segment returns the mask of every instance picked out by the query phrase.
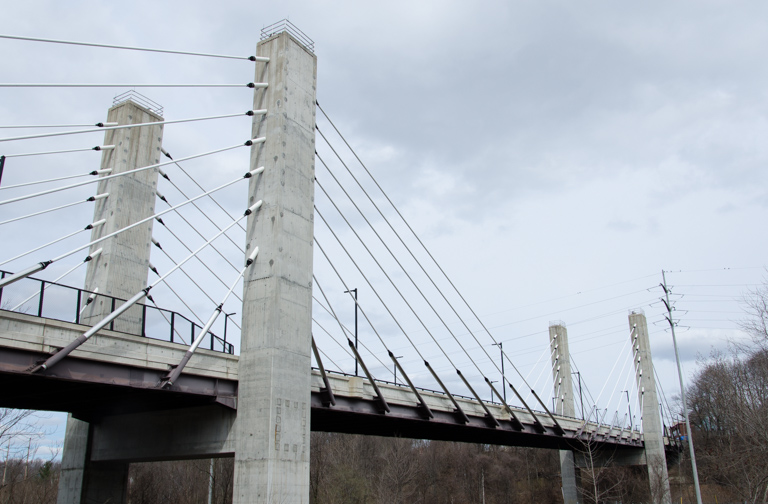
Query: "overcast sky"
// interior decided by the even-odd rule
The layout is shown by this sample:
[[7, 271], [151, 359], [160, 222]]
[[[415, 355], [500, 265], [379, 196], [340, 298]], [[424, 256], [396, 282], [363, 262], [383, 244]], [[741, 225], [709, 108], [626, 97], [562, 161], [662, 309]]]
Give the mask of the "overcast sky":
[[[287, 17], [313, 40], [318, 61], [318, 100], [516, 365], [532, 382], [545, 366], [548, 322], [560, 320], [568, 326], [572, 354], [594, 396], [611, 380], [602, 402], [615, 405], [626, 376], [609, 378], [610, 366], [628, 367], [628, 310], [641, 309], [648, 315], [655, 364], [667, 397], [679, 391], [670, 334], [659, 301], [662, 268], [677, 295], [678, 336], [687, 378], [713, 349], [725, 349], [727, 340], [744, 338], [737, 325], [744, 316], [738, 301], [765, 278], [766, 254], [768, 93], [764, 48], [768, 46], [765, 2], [568, 2], [546, 1], [486, 2], [204, 2], [4, 2], [4, 34], [247, 56], [254, 53], [262, 27]], [[2, 82], [179, 83], [246, 83], [253, 80], [254, 63], [0, 40]], [[92, 123], [103, 120], [114, 96], [128, 89], [0, 89], [0, 125]], [[166, 120], [242, 112], [251, 108], [251, 90], [243, 89], [186, 90], [138, 89], [163, 107]], [[165, 127], [164, 147], [177, 158], [244, 142], [251, 132], [248, 118]], [[5, 259], [90, 223], [92, 208], [78, 207], [53, 217], [0, 228]], [[89, 171], [98, 167], [98, 154], [9, 158], [1, 185]], [[339, 260], [350, 281], [407, 370], [433, 388], [415, 351], [402, 338], [369, 288], [346, 261]], [[248, 151], [237, 150], [184, 165], [208, 189], [245, 173]], [[0, 144], [2, 154], [87, 147], [101, 143], [99, 135]], [[420, 341], [420, 349], [447, 374], [453, 370], [419, 322], [393, 301], [406, 331]], [[322, 258], [314, 257], [319, 280], [351, 327], [353, 306]], [[361, 322], [360, 332], [388, 369], [369, 356], [376, 376], [391, 381], [391, 364], [369, 328]], [[92, 195], [90, 188], [59, 199], [4, 208], [1, 215], [19, 215]], [[365, 256], [328, 201], [318, 193], [317, 204], [359, 258]], [[317, 343], [349, 373], [353, 362], [316, 327]], [[244, 187], [221, 196], [227, 207], [239, 213], [245, 203]], [[423, 320], [439, 341], [451, 338], [437, 318], [426, 314]], [[366, 225], [336, 190], [332, 195], [362, 232]], [[188, 301], [204, 320], [210, 313], [211, 305], [199, 295]], [[339, 175], [344, 169], [318, 138], [320, 154]], [[1, 266], [13, 272], [51, 255], [40, 255]], [[41, 276], [51, 280], [83, 258], [78, 256]], [[451, 318], [449, 325], [462, 341], [471, 341], [462, 325]], [[316, 233], [324, 245], [333, 239], [317, 218]], [[317, 178], [329, 189], [333, 182], [318, 162]], [[492, 356], [499, 354], [482, 331], [478, 337]], [[153, 251], [153, 264], [167, 271], [167, 260]], [[62, 251], [86, 242], [82, 234], [63, 245]], [[154, 235], [165, 245], [173, 239], [156, 226]], [[38, 131], [2, 129], [2, 138]], [[184, 199], [161, 183], [160, 188], [176, 203]], [[329, 124], [318, 114], [321, 131], [332, 134]], [[472, 367], [468, 360], [449, 352], [460, 366]], [[338, 326], [322, 324], [341, 341]], [[340, 138], [331, 134], [333, 147], [344, 148]], [[542, 376], [538, 389], [545, 390], [552, 385]], [[341, 156], [353, 167], [355, 159], [347, 151]], [[369, 269], [371, 277], [385, 283], [383, 276]], [[181, 306], [168, 294], [166, 306]], [[76, 273], [67, 283], [83, 283]], [[180, 278], [180, 290], [193, 293]], [[477, 348], [475, 359], [488, 359]]]

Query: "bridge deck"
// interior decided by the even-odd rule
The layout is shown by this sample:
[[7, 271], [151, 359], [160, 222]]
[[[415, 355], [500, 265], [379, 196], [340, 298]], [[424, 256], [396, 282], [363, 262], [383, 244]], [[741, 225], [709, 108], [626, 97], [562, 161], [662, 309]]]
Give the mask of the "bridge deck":
[[[238, 356], [199, 349], [171, 390], [158, 390], [157, 385], [170, 367], [180, 361], [187, 347], [183, 345], [107, 331], [98, 333], [52, 369], [32, 376], [28, 370], [43, 357], [66, 345], [86, 330], [86, 326], [0, 310], [0, 385], [4, 390], [0, 406], [72, 412], [78, 418], [94, 422], [110, 423], [109, 417], [153, 411], [168, 411], [217, 404], [234, 416], [237, 405]], [[381, 412], [372, 387], [367, 379], [332, 373], [328, 375], [336, 400], [336, 406], [324, 405], [323, 382], [318, 371], [313, 371], [311, 414], [311, 430], [383, 435], [507, 445], [578, 449], [589, 436], [603, 446], [637, 454], [642, 445], [641, 434], [588, 423], [583, 430], [581, 420], [557, 416], [557, 421], [565, 432], [560, 435], [553, 421], [544, 413], [536, 413], [546, 432], [536, 432], [533, 419], [527, 410], [512, 407], [523, 426], [522, 430], [514, 429], [509, 413], [499, 404], [486, 404], [501, 426], [495, 426], [475, 400], [455, 397], [469, 419], [468, 425], [461, 421], [446, 394], [419, 390], [434, 415], [433, 419], [425, 419], [413, 392], [406, 386], [377, 382], [391, 410], [385, 414]], [[223, 440], [218, 449], [226, 452], [229, 442]]]

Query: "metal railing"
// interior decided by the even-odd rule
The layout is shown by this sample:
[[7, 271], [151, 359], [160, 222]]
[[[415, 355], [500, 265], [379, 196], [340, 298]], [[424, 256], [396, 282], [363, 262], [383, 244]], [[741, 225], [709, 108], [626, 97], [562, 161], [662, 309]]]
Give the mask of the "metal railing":
[[[97, 301], [107, 302], [111, 313], [127, 300], [120, 298], [27, 276], [22, 282], [0, 289], [0, 309], [10, 311], [12, 303], [5, 301], [9, 307], [4, 304], [3, 297], [11, 289], [15, 288], [33, 295], [16, 307], [19, 313], [79, 324], [83, 323], [83, 312], [91, 303], [95, 306]], [[188, 344], [199, 334], [202, 327], [178, 312], [145, 304], [136, 304], [136, 311], [140, 311], [140, 336], [158, 340]], [[200, 347], [229, 354], [234, 354], [234, 346], [226, 340], [228, 316], [224, 318], [224, 336], [220, 337], [209, 331], [208, 337], [209, 343]], [[123, 317], [133, 312], [128, 312], [111, 322], [107, 329], [114, 331], [139, 336], [134, 332], [128, 332], [120, 328], [126, 323]], [[0, 270], [0, 278], [4, 278], [12, 273]], [[33, 290], [29, 288], [31, 282], [35, 282], [39, 285]], [[53, 302], [51, 300], [53, 287], [55, 295]], [[188, 335], [188, 342], [183, 334]]]
[[151, 111], [159, 116], [163, 116], [163, 106], [157, 103], [132, 89], [114, 97], [113, 102], [113, 106], [129, 101], [131, 101]]
[[262, 27], [260, 40], [265, 40], [276, 34], [287, 32], [300, 43], [309, 51], [314, 54], [314, 41], [287, 19], [284, 19], [263, 28]]

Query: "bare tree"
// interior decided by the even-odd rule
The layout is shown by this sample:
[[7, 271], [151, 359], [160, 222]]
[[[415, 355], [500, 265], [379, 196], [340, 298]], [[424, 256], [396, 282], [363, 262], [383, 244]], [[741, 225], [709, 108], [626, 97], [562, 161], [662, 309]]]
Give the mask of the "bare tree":
[[754, 344], [763, 350], [768, 349], [768, 282], [764, 281], [760, 287], [750, 291], [745, 295], [742, 303], [747, 316], [740, 324], [741, 328], [751, 336]]
[[582, 484], [579, 490], [584, 502], [598, 504], [609, 499], [617, 500], [621, 493], [621, 489], [625, 482], [625, 471], [617, 471], [612, 465], [612, 457], [606, 458], [603, 454], [599, 454], [597, 446], [593, 441], [583, 441], [579, 453], [583, 461], [580, 470]]
[[55, 449], [42, 460], [38, 458], [39, 443], [49, 433], [43, 424], [47, 414], [35, 411], [0, 408], [0, 455], [3, 459], [0, 469], [2, 476], [0, 482], [0, 500], [4, 503], [47, 503], [55, 501], [58, 483], [59, 465], [55, 460], [59, 451]]
[[707, 483], [726, 488], [739, 500], [756, 503], [768, 501], [768, 282], [744, 296], [744, 305], [747, 317], [740, 325], [752, 338], [751, 344], [732, 342], [730, 353], [713, 352], [690, 385], [692, 435], [699, 447], [700, 474]]

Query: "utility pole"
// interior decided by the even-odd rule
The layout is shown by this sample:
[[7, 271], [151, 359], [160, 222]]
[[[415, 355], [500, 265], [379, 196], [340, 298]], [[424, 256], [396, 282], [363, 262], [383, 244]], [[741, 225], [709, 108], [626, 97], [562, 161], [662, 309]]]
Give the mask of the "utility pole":
[[664, 291], [666, 298], [661, 300], [664, 303], [668, 313], [665, 317], [670, 325], [679, 377], [682, 404], [685, 417], [686, 427], [688, 435], [688, 442], [697, 501], [698, 504], [702, 504], [701, 492], [698, 478], [692, 432], [691, 430], [687, 405], [683, 378], [675, 332], [675, 323], [672, 318], [672, 308], [669, 298], [669, 290], [666, 283], [665, 273], [662, 269], [663, 284], [660, 284]]
[[[348, 293], [354, 292], [355, 306], [355, 341], [354, 343], [356, 351], [358, 348], [358, 305], [357, 301], [358, 297], [358, 289], [354, 288], [343, 292]], [[358, 362], [355, 358], [355, 376], [358, 376]]]
[[506, 388], [504, 385], [506, 381], [505, 378], [504, 368], [503, 349], [503, 342], [499, 342], [497, 343], [493, 343], [493, 346], [498, 346], [500, 350], [501, 369], [502, 377], [502, 382], [503, 398], [506, 405]]

